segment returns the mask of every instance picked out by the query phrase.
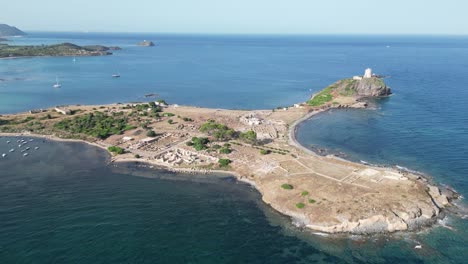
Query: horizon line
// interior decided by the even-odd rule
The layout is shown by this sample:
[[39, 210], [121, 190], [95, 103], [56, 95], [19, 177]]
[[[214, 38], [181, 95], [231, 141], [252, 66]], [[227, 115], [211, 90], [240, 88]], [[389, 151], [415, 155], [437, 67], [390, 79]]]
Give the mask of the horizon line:
[[66, 31], [60, 30], [21, 30], [26, 33], [28, 32], [35, 33], [72, 33], [95, 34], [110, 34], [114, 33], [125, 34], [150, 34], [173, 35], [230, 35], [234, 36], [238, 35], [263, 36], [332, 36], [340, 36], [344, 35], [351, 36], [450, 36], [459, 37], [468, 36], [468, 33], [454, 34], [456, 33], [287, 33], [283, 32], [279, 33], [251, 32], [169, 32], [159, 31], [161, 32], [153, 31], [99, 31], [77, 30]]

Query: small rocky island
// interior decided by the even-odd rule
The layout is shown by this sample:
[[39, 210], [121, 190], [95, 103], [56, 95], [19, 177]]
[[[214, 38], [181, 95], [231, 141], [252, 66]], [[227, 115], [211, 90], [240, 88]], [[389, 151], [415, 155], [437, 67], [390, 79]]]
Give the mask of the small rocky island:
[[155, 43], [151, 41], [144, 40], [144, 41], [137, 43], [138, 46], [142, 46], [147, 47], [155, 46]]
[[404, 231], [432, 225], [438, 218], [443, 217], [445, 208], [452, 206], [451, 200], [457, 197], [451, 190], [441, 189], [420, 175], [394, 167], [378, 167], [339, 159], [332, 155], [320, 156], [301, 145], [295, 138], [296, 127], [303, 121], [318, 113], [334, 108], [365, 108], [363, 97], [388, 95], [390, 91], [381, 78], [367, 75], [336, 82], [315, 95], [309, 101], [273, 110], [225, 110], [173, 105], [168, 105], [163, 99], [155, 102], [90, 106], [69, 106], [11, 115], [0, 116], [0, 135], [38, 135], [62, 140], [67, 139], [80, 140], [108, 150], [113, 154], [112, 162], [135, 162], [177, 171], [199, 173], [224, 171], [234, 175], [237, 179], [252, 184], [260, 193], [263, 201], [278, 211], [294, 219], [296, 223], [314, 230], [331, 233], [343, 232], [356, 233], [370, 233]]
[[109, 50], [117, 50], [121, 48], [117, 47], [108, 47], [99, 45], [85, 46], [80, 46], [70, 43], [61, 43], [63, 44], [47, 45], [37, 45], [33, 46], [27, 45], [14, 45], [0, 44], [0, 58], [30, 57], [43, 56], [99, 56], [110, 55], [113, 53]]

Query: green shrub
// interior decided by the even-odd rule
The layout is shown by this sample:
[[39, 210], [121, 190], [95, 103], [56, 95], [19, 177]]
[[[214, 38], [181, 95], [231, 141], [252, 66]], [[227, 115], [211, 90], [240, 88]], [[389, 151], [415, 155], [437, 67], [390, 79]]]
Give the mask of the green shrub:
[[293, 186], [289, 184], [283, 184], [280, 186], [284, 189], [289, 190], [293, 189]]
[[308, 202], [312, 204], [316, 203], [317, 202], [313, 199], [308, 199]]
[[232, 129], [228, 127], [225, 125], [217, 123], [213, 120], [209, 120], [209, 121], [203, 124], [200, 128], [200, 132], [207, 133], [215, 138], [215, 139], [220, 140], [229, 140], [236, 137], [236, 132]]
[[296, 206], [297, 208], [301, 209], [305, 207], [305, 204], [301, 202], [299, 203], [297, 203]]
[[125, 152], [123, 148], [116, 146], [110, 146], [112, 147], [108, 147], [108, 150], [113, 153], [116, 154], [123, 154]]
[[193, 119], [186, 117], [185, 118], [184, 116], [183, 121], [190, 122], [194, 121], [193, 120]]
[[192, 144], [187, 143], [188, 146], [193, 146], [195, 150], [200, 151], [208, 148], [207, 145], [209, 142], [208, 138], [203, 137], [197, 138], [199, 137], [193, 137], [190, 143]]
[[248, 131], [240, 133], [239, 138], [246, 142], [250, 144], [256, 144], [257, 142], [257, 135], [255, 131], [251, 130]]
[[261, 155], [266, 155], [271, 153], [271, 151], [269, 150], [261, 149], [260, 152]]
[[223, 154], [228, 154], [232, 152], [233, 151], [229, 148], [224, 147], [220, 149], [219, 152]]
[[151, 137], [156, 137], [156, 132], [152, 130], [148, 130], [146, 134], [146, 136]]
[[217, 144], [216, 144], [211, 147], [216, 150], [223, 148], [219, 145]]
[[227, 167], [231, 162], [231, 160], [227, 159], [219, 159], [218, 164], [219, 162], [220, 167]]
[[304, 191], [300, 194], [303, 196], [306, 196], [310, 193], [308, 191]]
[[135, 154], [134, 157], [138, 159], [142, 157], [138, 154]]

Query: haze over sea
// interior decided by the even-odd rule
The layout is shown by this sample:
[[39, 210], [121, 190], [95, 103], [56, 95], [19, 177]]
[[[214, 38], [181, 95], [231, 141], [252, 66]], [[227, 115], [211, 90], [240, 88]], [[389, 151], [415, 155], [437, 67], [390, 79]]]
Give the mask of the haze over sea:
[[[468, 63], [468, 37], [427, 36], [278, 36], [162, 35], [75, 33], [31, 33], [26, 37], [13, 39], [12, 44], [45, 44], [70, 42], [81, 45], [96, 44], [123, 47], [109, 57], [78, 57], [74, 63], [70, 57], [31, 58], [0, 60], [0, 113], [12, 113], [64, 104], [98, 104], [147, 100], [144, 94], [155, 93], [170, 103], [233, 109], [270, 109], [305, 101], [313, 93], [340, 79], [359, 74], [368, 66], [377, 73], [390, 77], [385, 80], [394, 92], [393, 96], [375, 102], [376, 110], [334, 110], [319, 115], [301, 125], [297, 137], [304, 145], [325, 148], [333, 152], [343, 152], [352, 160], [407, 167], [431, 175], [436, 182], [452, 186], [464, 196], [468, 196]], [[0, 160], [0, 259], [5, 263], [93, 262], [98, 263], [119, 262], [144, 263], [301, 263], [319, 262], [386, 263], [464, 263], [468, 257], [468, 224], [466, 219], [450, 216], [435, 228], [412, 234], [377, 235], [370, 237], [331, 236], [325, 237], [299, 230], [259, 201], [259, 194], [242, 184], [234, 184], [226, 178], [187, 180], [186, 176], [144, 169], [106, 167], [106, 152], [80, 144], [36, 141], [40, 149], [26, 158], [17, 153]], [[136, 43], [145, 39], [155, 41], [156, 47], [136, 47]], [[0, 153], [8, 152], [9, 146], [1, 137]], [[60, 79], [62, 89], [51, 88], [56, 76]], [[110, 78], [113, 73], [121, 73], [121, 79]], [[413, 249], [416, 244], [422, 244], [423, 249]], [[143, 174], [149, 178], [137, 177], [131, 174]]]

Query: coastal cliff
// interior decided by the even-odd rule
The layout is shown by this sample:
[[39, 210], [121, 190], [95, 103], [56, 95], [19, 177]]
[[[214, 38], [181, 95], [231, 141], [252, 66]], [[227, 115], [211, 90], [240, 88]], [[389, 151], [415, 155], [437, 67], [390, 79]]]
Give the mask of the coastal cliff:
[[24, 57], [47, 56], [98, 56], [109, 55], [113, 54], [108, 50], [118, 50], [118, 47], [108, 47], [99, 45], [85, 46], [80, 46], [70, 43], [61, 43], [63, 44], [47, 45], [25, 46], [17, 46], [4, 44], [0, 44], [0, 58], [15, 57]]

